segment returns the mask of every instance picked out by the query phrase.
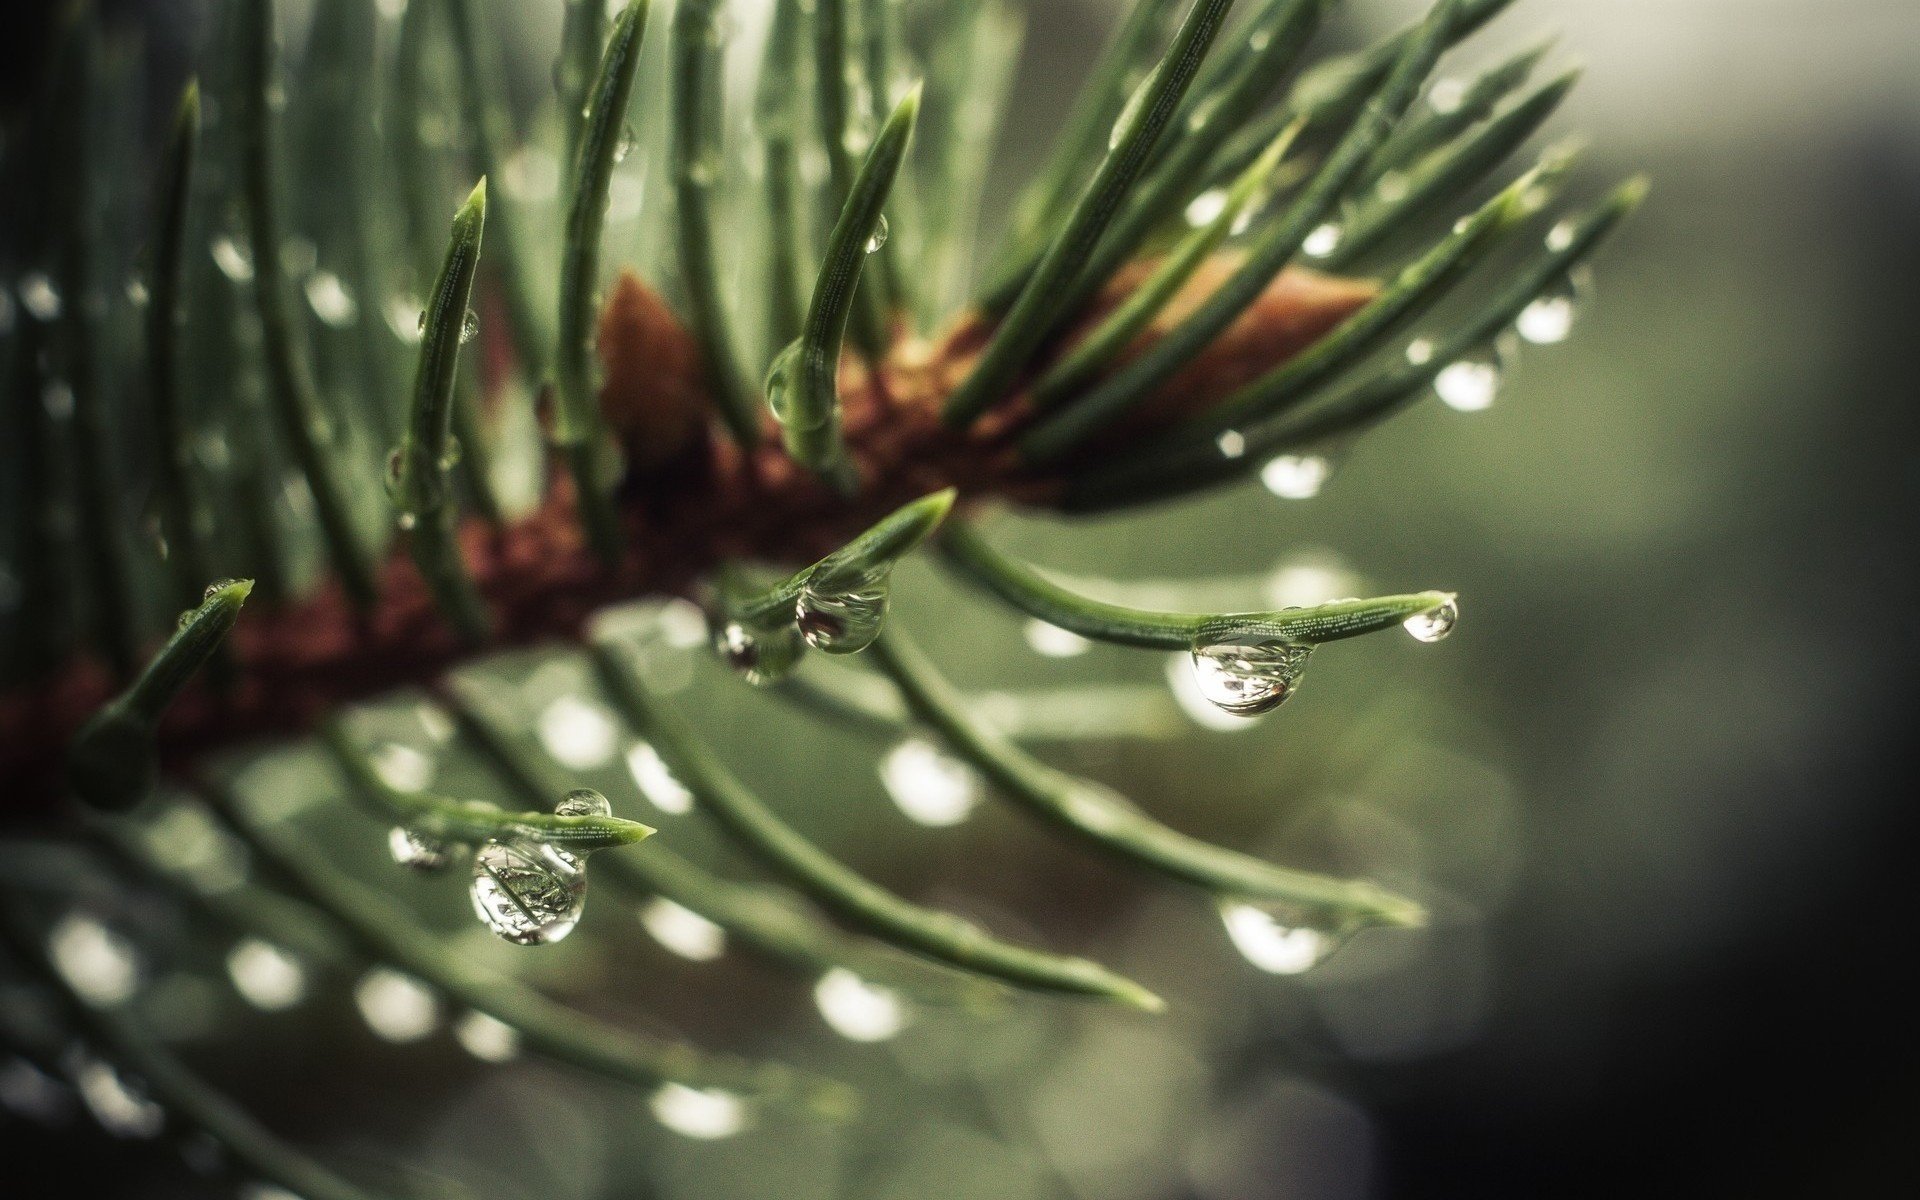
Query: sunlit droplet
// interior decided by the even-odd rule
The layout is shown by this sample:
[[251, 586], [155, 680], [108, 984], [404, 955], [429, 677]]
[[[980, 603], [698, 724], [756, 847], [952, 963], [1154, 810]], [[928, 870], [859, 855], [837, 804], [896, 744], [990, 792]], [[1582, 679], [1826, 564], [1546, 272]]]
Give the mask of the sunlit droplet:
[[1497, 398], [1504, 376], [1503, 358], [1497, 345], [1488, 345], [1448, 365], [1434, 377], [1433, 389], [1444, 404], [1458, 412], [1478, 412], [1488, 409]]
[[448, 868], [464, 853], [465, 847], [430, 835], [418, 829], [404, 826], [396, 826], [389, 831], [388, 842], [389, 853], [395, 863], [423, 873], [437, 872]]
[[280, 1011], [297, 1005], [306, 997], [308, 989], [307, 973], [301, 961], [274, 944], [255, 938], [245, 938], [235, 944], [227, 955], [226, 968], [235, 989], [247, 1002], [264, 1011]]
[[140, 963], [129, 941], [94, 918], [81, 913], [67, 913], [54, 924], [47, 937], [47, 950], [51, 963], [76, 994], [95, 1007], [114, 1007], [125, 1003], [137, 992], [140, 976]]
[[219, 234], [210, 242], [210, 253], [215, 263], [228, 280], [237, 284], [250, 283], [254, 276], [254, 267], [251, 255], [232, 234]]
[[470, 308], [463, 314], [459, 335], [459, 342], [464, 345], [474, 340], [480, 329], [480, 321], [476, 311]]
[[344, 328], [353, 321], [359, 309], [352, 294], [340, 278], [332, 271], [317, 271], [306, 279], [303, 289], [310, 305], [318, 318], [331, 327]]
[[1329, 459], [1319, 455], [1281, 455], [1269, 461], [1262, 469], [1261, 478], [1264, 485], [1272, 494], [1283, 499], [1304, 500], [1317, 497], [1332, 474], [1332, 465]]
[[869, 254], [877, 252], [887, 243], [890, 233], [890, 228], [886, 217], [883, 213], [878, 218], [870, 235], [865, 245], [865, 252]]
[[663, 947], [679, 957], [695, 962], [712, 961], [722, 956], [726, 948], [726, 934], [723, 928], [706, 917], [664, 897], [656, 897], [645, 904], [638, 913], [639, 920], [648, 933]]
[[1024, 639], [1033, 651], [1045, 657], [1054, 658], [1068, 658], [1081, 656], [1091, 649], [1092, 642], [1077, 633], [1035, 618], [1027, 621], [1023, 628]]
[[570, 769], [581, 770], [596, 768], [612, 760], [617, 751], [618, 729], [604, 706], [572, 695], [563, 695], [546, 706], [536, 719], [536, 733], [544, 749], [556, 760]]
[[696, 1140], [719, 1140], [738, 1134], [747, 1126], [748, 1110], [743, 1100], [732, 1093], [717, 1089], [699, 1089], [676, 1083], [667, 1083], [650, 1096], [649, 1105], [654, 1117], [667, 1129]]
[[1325, 223], [1315, 228], [1302, 243], [1302, 251], [1309, 257], [1323, 259], [1333, 254], [1340, 246], [1343, 236], [1343, 231], [1337, 224]]
[[890, 582], [886, 572], [871, 572], [856, 580], [818, 589], [809, 582], [802, 590], [795, 607], [795, 623], [808, 645], [825, 653], [840, 655], [857, 653], [869, 647], [878, 637], [889, 606]]
[[663, 812], [679, 815], [692, 811], [694, 795], [676, 778], [651, 743], [641, 741], [633, 744], [625, 756], [628, 769], [642, 795]]
[[817, 1007], [826, 1023], [842, 1036], [852, 1041], [867, 1043], [885, 1041], [898, 1035], [905, 1026], [908, 1015], [906, 1005], [896, 991], [868, 982], [845, 968], [835, 967], [826, 972], [815, 986], [814, 996]]
[[106, 1132], [119, 1138], [142, 1139], [158, 1136], [165, 1126], [165, 1112], [159, 1104], [147, 1098], [132, 1081], [122, 1076], [113, 1066], [99, 1059], [84, 1056], [72, 1071], [73, 1083], [87, 1109]]
[[633, 126], [629, 123], [624, 125], [621, 129], [613, 149], [613, 162], [618, 163], [623, 162], [634, 150], [638, 142], [638, 136]]
[[593, 789], [582, 788], [572, 791], [555, 806], [555, 814], [564, 817], [608, 817], [612, 815], [612, 804], [605, 795]]
[[1468, 86], [1465, 81], [1455, 77], [1443, 77], [1433, 82], [1429, 90], [1427, 100], [1430, 107], [1434, 112], [1445, 115], [1457, 112], [1465, 101], [1468, 93]]
[[387, 786], [401, 792], [416, 793], [424, 791], [434, 777], [436, 765], [432, 758], [411, 746], [394, 742], [382, 742], [369, 753], [369, 762], [375, 773]]
[[1570, 336], [1577, 322], [1588, 288], [1582, 279], [1569, 274], [1536, 297], [1522, 312], [1514, 328], [1525, 341], [1538, 345], [1551, 345], [1563, 342]]
[[452, 1026], [455, 1039], [467, 1052], [480, 1061], [491, 1063], [504, 1063], [516, 1057], [520, 1046], [519, 1031], [488, 1014], [477, 1011], [468, 1011]]
[[1443, 603], [1434, 608], [1407, 618], [1403, 626], [1412, 637], [1423, 643], [1434, 643], [1445, 639], [1454, 629], [1457, 624], [1459, 615], [1457, 598], [1449, 596]]
[[1190, 226], [1198, 228], [1210, 225], [1225, 211], [1229, 198], [1227, 190], [1219, 188], [1213, 188], [1202, 192], [1191, 201], [1185, 210], [1185, 219]]
[[1296, 921], [1287, 923], [1277, 913], [1251, 903], [1229, 902], [1221, 906], [1222, 921], [1230, 939], [1244, 957], [1262, 971], [1272, 974], [1290, 975], [1303, 973], [1326, 959], [1339, 945], [1338, 939], [1321, 929]]
[[1554, 225], [1546, 235], [1544, 241], [1547, 248], [1556, 253], [1564, 252], [1573, 245], [1577, 234], [1577, 227], [1572, 221], [1563, 221]]
[[58, 318], [62, 309], [62, 297], [48, 274], [41, 271], [31, 271], [21, 276], [16, 287], [16, 292], [22, 305], [32, 317], [43, 322], [49, 322]]
[[356, 984], [354, 994], [356, 1007], [372, 1032], [385, 1041], [401, 1044], [417, 1041], [432, 1033], [439, 1020], [439, 1003], [430, 989], [412, 977], [384, 967], [377, 967], [366, 972]]
[[553, 944], [565, 938], [576, 927], [584, 907], [587, 879], [578, 859], [548, 844], [530, 839], [488, 843], [476, 853], [470, 895], [475, 913], [489, 929], [506, 941], [525, 946]]
[[1197, 640], [1190, 655], [1195, 680], [1203, 697], [1224, 712], [1243, 717], [1259, 715], [1277, 707], [1293, 696], [1311, 653], [1311, 647], [1270, 638], [1247, 638], [1242, 635], [1218, 635]]
[[880, 779], [896, 806], [915, 823], [934, 828], [952, 827], [965, 821], [981, 800], [981, 782], [971, 766], [947, 754], [923, 738], [908, 737], [892, 748], [882, 759], [878, 768]]

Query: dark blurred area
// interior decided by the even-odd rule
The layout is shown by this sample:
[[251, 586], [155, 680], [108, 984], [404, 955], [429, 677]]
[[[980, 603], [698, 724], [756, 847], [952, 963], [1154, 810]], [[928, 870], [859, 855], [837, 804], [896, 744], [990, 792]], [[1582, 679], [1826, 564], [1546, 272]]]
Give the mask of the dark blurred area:
[[[1920, 504], [1920, 5], [1911, 0], [1525, 0], [1446, 67], [1456, 75], [1558, 27], [1588, 74], [1554, 128], [1592, 138], [1572, 190], [1581, 199], [1638, 170], [1654, 178], [1653, 199], [1597, 261], [1597, 283], [1571, 341], [1525, 350], [1490, 411], [1461, 414], [1430, 401], [1352, 449], [1318, 500], [1281, 500], [1256, 485], [1114, 522], [1003, 522], [1008, 545], [1048, 567], [1126, 579], [1260, 579], [1290, 565], [1382, 591], [1439, 585], [1462, 593], [1461, 630], [1434, 650], [1357, 643], [1323, 652], [1301, 701], [1253, 731], [1077, 750], [1067, 764], [1118, 783], [1173, 823], [1314, 865], [1397, 874], [1432, 884], [1438, 920], [1420, 936], [1368, 935], [1307, 978], [1255, 975], [1190, 898], [1142, 888], [998, 814], [937, 835], [896, 822], [856, 745], [801, 727], [768, 732], [752, 780], [795, 796], [858, 794], [808, 820], [882, 877], [942, 901], [980, 893], [983, 914], [1091, 944], [1176, 1000], [1166, 1026], [1055, 1012], [976, 1034], [916, 1026], [876, 1076], [945, 1089], [955, 1061], [980, 1056], [979, 1096], [915, 1116], [909, 1089], [895, 1129], [827, 1149], [792, 1131], [751, 1131], [720, 1149], [664, 1146], [644, 1176], [623, 1175], [607, 1098], [540, 1071], [479, 1087], [451, 1050], [397, 1052], [353, 1038], [350, 1016], [303, 1016], [296, 1038], [249, 1019], [247, 1036], [287, 1039], [266, 1067], [220, 1036], [194, 1036], [279, 1126], [323, 1128], [355, 1154], [510, 1155], [481, 1134], [558, 1139], [505, 1168], [503, 1196], [1030, 1196], [1349, 1200], [1367, 1197], [1910, 1196], [1919, 1191], [1920, 1045], [1911, 972], [1919, 827], [1908, 768], [1920, 735], [1910, 697], [1920, 649], [1914, 547]], [[839, 1067], [794, 996], [740, 971], [700, 980], [665, 955], [597, 967], [580, 951], [554, 978], [659, 988], [674, 1023]], [[1161, 662], [1104, 648], [1068, 663], [1033, 656], [1013, 620], [943, 621], [958, 593], [930, 569], [902, 583], [899, 610], [965, 682], [1159, 681]], [[1045, 153], [1058, 114], [1115, 15], [1103, 0], [1036, 0], [993, 191], [998, 211]], [[161, 1178], [152, 1195], [186, 1187], [151, 1149], [0, 1123], [7, 1162], [63, 1163], [71, 1195], [146, 1195], [115, 1180]], [[44, 7], [22, 3], [4, 17], [0, 85], [10, 103], [27, 94], [46, 41]], [[1330, 50], [1378, 37], [1417, 6], [1350, 0], [1321, 40]], [[720, 728], [766, 710], [700, 695]], [[566, 1181], [543, 1193], [532, 1182], [559, 1162]]]

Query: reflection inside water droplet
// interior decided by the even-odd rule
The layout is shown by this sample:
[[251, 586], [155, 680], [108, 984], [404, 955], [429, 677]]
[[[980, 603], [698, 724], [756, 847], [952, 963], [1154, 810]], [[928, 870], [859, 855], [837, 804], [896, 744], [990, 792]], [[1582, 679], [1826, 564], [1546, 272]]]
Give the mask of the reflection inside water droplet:
[[1292, 697], [1312, 651], [1311, 647], [1269, 638], [1248, 639], [1243, 635], [1219, 635], [1197, 641], [1191, 653], [1192, 668], [1201, 696], [1223, 711], [1238, 716], [1253, 716], [1268, 712]]
[[1424, 643], [1433, 643], [1441, 641], [1451, 633], [1457, 624], [1459, 614], [1457, 599], [1449, 597], [1444, 603], [1435, 608], [1408, 618], [1402, 625], [1413, 638]]
[[763, 686], [774, 682], [791, 672], [804, 652], [805, 645], [800, 630], [789, 624], [753, 631], [742, 622], [732, 621], [721, 625], [714, 633], [715, 651], [730, 668], [754, 685]]
[[865, 253], [872, 254], [884, 247], [888, 240], [890, 233], [889, 223], [883, 213], [878, 218], [869, 238], [865, 244]]
[[1231, 902], [1222, 905], [1220, 911], [1228, 936], [1240, 953], [1254, 966], [1267, 973], [1287, 975], [1303, 973], [1326, 959], [1339, 945], [1339, 939], [1325, 931], [1300, 922], [1296, 916], [1290, 920], [1278, 911], [1248, 903]]
[[563, 940], [576, 927], [584, 907], [586, 879], [579, 859], [548, 844], [530, 839], [487, 843], [475, 856], [470, 896], [475, 913], [488, 928], [503, 939], [518, 945], [547, 945]]
[[795, 623], [808, 645], [825, 653], [840, 655], [857, 653], [869, 647], [878, 637], [889, 606], [890, 582], [887, 573], [876, 570], [857, 579], [825, 588], [816, 588], [809, 582], [796, 602]]

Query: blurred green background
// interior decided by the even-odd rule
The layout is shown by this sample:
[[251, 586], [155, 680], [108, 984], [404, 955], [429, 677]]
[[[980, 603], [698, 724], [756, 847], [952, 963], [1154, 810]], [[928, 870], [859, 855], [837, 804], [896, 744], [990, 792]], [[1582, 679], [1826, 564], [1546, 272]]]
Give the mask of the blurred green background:
[[[1442, 586], [1462, 593], [1461, 629], [1438, 648], [1382, 637], [1324, 649], [1294, 704], [1252, 728], [1076, 745], [1057, 760], [1114, 783], [1175, 825], [1304, 864], [1373, 875], [1429, 898], [1438, 915], [1426, 932], [1368, 934], [1308, 976], [1271, 977], [1240, 958], [1203, 902], [1107, 868], [988, 804], [955, 829], [915, 827], [887, 802], [870, 742], [790, 717], [688, 656], [686, 703], [754, 751], [743, 772], [824, 841], [887, 882], [1056, 945], [1080, 946], [1169, 995], [1174, 1011], [1158, 1021], [1035, 1002], [987, 1023], [920, 1012], [887, 1042], [854, 1044], [823, 1026], [806, 988], [734, 960], [690, 963], [660, 949], [608, 901], [536, 970], [590, 1008], [836, 1071], [883, 1098], [870, 1119], [843, 1131], [774, 1121], [710, 1142], [669, 1133], [631, 1099], [536, 1064], [479, 1067], [445, 1036], [393, 1048], [373, 1039], [338, 998], [263, 1017], [183, 975], [180, 1032], [271, 1119], [361, 1163], [397, 1159], [503, 1197], [778, 1197], [1356, 1200], [1374, 1196], [1571, 1196], [1701, 1187], [1719, 1194], [1910, 1194], [1915, 1047], [1904, 967], [1910, 932], [1912, 594], [1920, 257], [1920, 7], [1911, 0], [1526, 0], [1447, 64], [1457, 76], [1558, 28], [1588, 75], [1554, 127], [1591, 136], [1576, 195], [1646, 170], [1654, 199], [1604, 253], [1574, 338], [1523, 352], [1489, 412], [1461, 414], [1430, 401], [1346, 453], [1318, 500], [1280, 500], [1257, 485], [1117, 521], [1005, 521], [1006, 543], [1051, 568], [1240, 597], [1234, 604]], [[1065, 659], [1036, 654], [1021, 627], [916, 565], [899, 580], [897, 610], [961, 681], [983, 688], [1166, 679], [1163, 657], [1103, 648]], [[1036, 0], [994, 183], [995, 212], [1028, 174], [1116, 9], [1102, 0]], [[1418, 4], [1350, 0], [1321, 43], [1355, 46], [1398, 25]], [[95, 1161], [132, 1196], [193, 1187], [128, 1149]], [[400, 879], [392, 886], [451, 931], [470, 927], [458, 888]], [[373, 874], [380, 833], [354, 818], [309, 813]], [[697, 820], [638, 810], [685, 849], [709, 845]], [[566, 684], [518, 662], [530, 719]], [[263, 785], [298, 796], [315, 776], [296, 759]], [[614, 757], [582, 775], [631, 798]]]

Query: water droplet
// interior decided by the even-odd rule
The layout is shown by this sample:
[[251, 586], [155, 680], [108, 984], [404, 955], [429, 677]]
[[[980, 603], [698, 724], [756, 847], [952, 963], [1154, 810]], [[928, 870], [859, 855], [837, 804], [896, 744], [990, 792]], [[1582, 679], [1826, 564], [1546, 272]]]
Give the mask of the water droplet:
[[1332, 463], [1322, 455], [1283, 455], [1270, 460], [1262, 469], [1261, 478], [1264, 485], [1272, 494], [1283, 499], [1304, 500], [1317, 497], [1332, 474]]
[[354, 994], [356, 1006], [370, 1030], [383, 1040], [397, 1044], [418, 1041], [432, 1032], [439, 1020], [438, 1003], [432, 991], [412, 977], [385, 967], [377, 967], [366, 972], [356, 984]]
[[1337, 224], [1325, 223], [1314, 229], [1302, 243], [1302, 251], [1309, 257], [1323, 259], [1334, 253], [1342, 242], [1343, 232]]
[[1424, 336], [1416, 338], [1407, 345], [1404, 356], [1410, 365], [1423, 366], [1431, 362], [1437, 349], [1432, 339]]
[[613, 150], [613, 162], [618, 163], [623, 162], [637, 145], [638, 138], [633, 126], [629, 123], [624, 125], [620, 131]]
[[17, 285], [17, 293], [22, 306], [35, 318], [43, 322], [49, 322], [58, 318], [62, 309], [62, 300], [58, 290], [47, 273], [40, 271], [32, 271], [23, 275]]
[[344, 328], [353, 321], [359, 310], [355, 299], [342, 280], [331, 271], [317, 271], [305, 280], [304, 291], [310, 305], [321, 321], [334, 328]]
[[1514, 327], [1524, 341], [1538, 345], [1551, 345], [1563, 342], [1572, 334], [1588, 289], [1581, 278], [1569, 274], [1544, 291], [1523, 310]]
[[125, 286], [125, 295], [130, 305], [136, 308], [143, 308], [150, 302], [150, 293], [147, 283], [138, 276], [130, 277]]
[[1192, 669], [1201, 694], [1216, 707], [1235, 716], [1254, 716], [1273, 710], [1292, 696], [1311, 653], [1311, 647], [1269, 638], [1244, 639], [1241, 634], [1198, 639], [1191, 653]]
[[1226, 188], [1214, 188], [1202, 192], [1191, 201], [1185, 210], [1184, 217], [1189, 226], [1198, 228], [1210, 225], [1225, 211], [1229, 198]]
[[1553, 226], [1546, 235], [1544, 241], [1547, 248], [1555, 253], [1564, 252], [1573, 245], [1577, 234], [1577, 228], [1572, 221], [1561, 221]]
[[61, 917], [48, 933], [47, 950], [50, 962], [76, 994], [97, 1008], [122, 1005], [134, 996], [140, 981], [140, 963], [129, 941], [94, 918], [81, 913], [69, 913]]
[[308, 989], [307, 973], [301, 961], [274, 944], [255, 938], [246, 938], [233, 945], [226, 959], [227, 972], [236, 990], [247, 1002], [264, 1011], [280, 1011], [297, 1005], [306, 997]]
[[151, 1138], [159, 1135], [165, 1125], [165, 1113], [159, 1104], [147, 1098], [137, 1086], [105, 1061], [83, 1056], [71, 1070], [73, 1083], [86, 1107], [106, 1132], [118, 1138]]
[[696, 1140], [720, 1140], [741, 1132], [747, 1126], [748, 1110], [743, 1100], [732, 1093], [717, 1089], [698, 1089], [677, 1083], [667, 1083], [653, 1093], [648, 1102], [653, 1115], [667, 1129]]
[[981, 801], [981, 781], [971, 766], [949, 755], [922, 737], [907, 737], [892, 748], [881, 760], [877, 771], [886, 790], [900, 811], [919, 825], [938, 828], [955, 826], [966, 820]]
[[805, 643], [799, 630], [790, 624], [759, 630], [750, 630], [743, 622], [731, 621], [721, 626], [714, 634], [715, 651], [730, 668], [754, 685], [763, 686], [779, 680], [793, 670], [804, 651]]
[[1244, 435], [1234, 430], [1229, 430], [1222, 433], [1215, 439], [1218, 451], [1225, 459], [1234, 460], [1242, 458], [1246, 451], [1246, 443]]
[[1434, 378], [1434, 390], [1445, 405], [1459, 412], [1477, 412], [1487, 410], [1494, 402], [1502, 385], [1505, 365], [1498, 345], [1491, 343], [1446, 366]]
[[889, 606], [890, 582], [888, 571], [874, 570], [859, 578], [827, 588], [816, 589], [811, 583], [804, 587], [796, 603], [795, 623], [809, 646], [828, 654], [843, 655], [857, 653], [869, 647], [878, 637]]
[[476, 914], [488, 928], [505, 940], [521, 945], [549, 945], [566, 937], [578, 923], [584, 907], [586, 879], [578, 859], [545, 843], [529, 840], [487, 843], [476, 855], [470, 897]]
[[633, 744], [626, 753], [626, 765], [642, 795], [661, 811], [672, 814], [684, 814], [692, 810], [694, 795], [672, 773], [651, 743], [641, 741]]
[[1457, 598], [1449, 596], [1441, 605], [1408, 618], [1402, 625], [1415, 640], [1425, 643], [1434, 643], [1445, 639], [1455, 628], [1459, 616]]
[[865, 252], [871, 254], [876, 252], [886, 245], [890, 234], [890, 228], [885, 214], [880, 214], [865, 245]]
[[215, 263], [228, 280], [236, 284], [250, 283], [254, 276], [253, 262], [250, 254], [232, 234], [224, 233], [215, 237], [210, 244], [210, 253]]
[[656, 897], [641, 908], [638, 917], [642, 925], [657, 942], [675, 955], [693, 962], [706, 962], [720, 958], [726, 950], [726, 934], [723, 928], [706, 917], [664, 897]]
[[824, 974], [814, 988], [815, 1002], [824, 1020], [840, 1035], [852, 1041], [870, 1043], [888, 1040], [899, 1034], [906, 1024], [908, 1013], [902, 998], [893, 990], [868, 982], [846, 968], [834, 967]]
[[1456, 77], [1442, 77], [1434, 82], [1430, 87], [1427, 99], [1429, 107], [1438, 114], [1447, 115], [1457, 112], [1465, 101], [1469, 90], [1466, 82]]
[[480, 1061], [491, 1063], [502, 1063], [513, 1060], [519, 1052], [520, 1034], [515, 1028], [485, 1013], [469, 1010], [452, 1026], [455, 1039], [467, 1052]]
[[1340, 945], [1340, 940], [1328, 932], [1264, 906], [1241, 902], [1231, 902], [1221, 905], [1220, 913], [1229, 938], [1244, 957], [1256, 967], [1267, 973], [1289, 975], [1302, 973], [1324, 961]]
[[611, 817], [612, 805], [606, 796], [596, 790], [584, 788], [572, 791], [557, 804], [554, 811], [556, 815], [566, 817]]
[[1130, 95], [1110, 131], [1108, 146], [1110, 151], [1117, 149], [1128, 133], [1140, 113], [1157, 70], [1143, 79]]
[[433, 837], [415, 828], [396, 826], [389, 831], [388, 848], [393, 861], [400, 865], [425, 873], [438, 872], [451, 866], [465, 851], [465, 846]]
[[471, 342], [479, 334], [480, 324], [478, 314], [470, 307], [463, 315], [459, 338], [460, 343], [464, 345]]
[[436, 765], [432, 758], [412, 746], [394, 742], [382, 742], [369, 753], [370, 764], [380, 780], [398, 792], [417, 793], [425, 791], [434, 777]]
[[1045, 657], [1056, 658], [1078, 657], [1091, 649], [1092, 642], [1078, 634], [1035, 618], [1028, 621], [1023, 628], [1023, 635], [1029, 647], [1035, 652]]
[[1272, 27], [1263, 25], [1255, 30], [1248, 38], [1248, 48], [1256, 53], [1264, 52], [1271, 44], [1273, 37]]
[[424, 326], [424, 311], [415, 297], [402, 294], [396, 294], [387, 298], [384, 307], [384, 314], [387, 325], [395, 338], [404, 344], [416, 345], [420, 342]]
[[1411, 181], [1408, 175], [1399, 171], [1387, 171], [1376, 183], [1374, 189], [1377, 200], [1384, 203], [1396, 203], [1406, 198], [1411, 189]]
[[601, 704], [566, 693], [544, 707], [536, 720], [536, 733], [544, 749], [564, 766], [574, 770], [585, 770], [600, 767], [611, 761], [617, 752], [618, 730], [610, 714]]
[[415, 328], [416, 335], [423, 335], [427, 327], [428, 313], [423, 307], [416, 315]]

